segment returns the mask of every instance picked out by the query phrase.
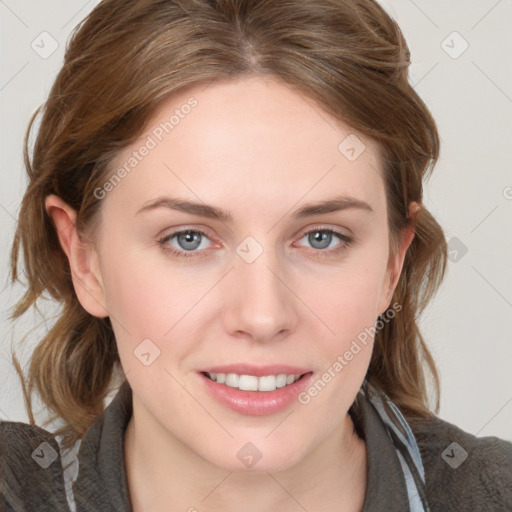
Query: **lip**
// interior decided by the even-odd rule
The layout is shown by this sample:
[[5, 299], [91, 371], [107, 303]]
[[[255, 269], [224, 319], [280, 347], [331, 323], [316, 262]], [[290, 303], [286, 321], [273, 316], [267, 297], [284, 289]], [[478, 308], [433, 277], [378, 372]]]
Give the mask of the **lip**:
[[[285, 409], [297, 401], [297, 396], [309, 386], [314, 375], [311, 370], [289, 366], [273, 365], [258, 367], [250, 365], [241, 364], [239, 365], [219, 366], [200, 371], [198, 374], [208, 394], [221, 404], [229, 409], [248, 416], [264, 416], [276, 413]], [[257, 391], [244, 391], [215, 382], [205, 375], [206, 372], [211, 373], [233, 373], [256, 376], [275, 375], [282, 373], [303, 375], [300, 379], [293, 383], [282, 388], [267, 392]]]
[[255, 376], [259, 377], [271, 375], [276, 375], [284, 373], [287, 374], [294, 374], [302, 375], [311, 371], [311, 369], [286, 365], [278, 364], [259, 366], [242, 363], [225, 365], [206, 368], [199, 370], [200, 372], [213, 373], [231, 373]]

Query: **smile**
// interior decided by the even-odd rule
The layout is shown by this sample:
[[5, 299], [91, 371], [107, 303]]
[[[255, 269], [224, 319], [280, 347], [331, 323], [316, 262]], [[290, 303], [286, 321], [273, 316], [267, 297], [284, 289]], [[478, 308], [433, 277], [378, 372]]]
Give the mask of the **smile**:
[[220, 404], [239, 413], [252, 416], [260, 416], [273, 414], [283, 410], [297, 403], [297, 396], [309, 386], [314, 376], [314, 372], [307, 367], [284, 364], [259, 364], [238, 362], [240, 363], [218, 365], [200, 369], [197, 373], [206, 392]]
[[292, 384], [301, 378], [301, 374], [287, 374], [283, 373], [275, 375], [258, 376], [232, 373], [221, 373], [205, 372], [206, 377], [219, 384], [245, 391], [255, 391], [266, 392], [275, 391], [276, 389], [285, 387]]

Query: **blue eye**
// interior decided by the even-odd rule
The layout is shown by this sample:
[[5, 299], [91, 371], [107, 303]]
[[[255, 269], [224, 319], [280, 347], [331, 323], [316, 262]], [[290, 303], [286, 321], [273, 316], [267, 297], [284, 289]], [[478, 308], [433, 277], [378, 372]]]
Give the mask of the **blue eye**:
[[[196, 249], [200, 248], [202, 242], [201, 238], [204, 237], [208, 238], [204, 232], [197, 230], [183, 230], [181, 231], [177, 231], [162, 238], [158, 241], [164, 251], [168, 252], [175, 256], [182, 257], [190, 257], [196, 255], [197, 253]], [[169, 243], [174, 238], [176, 238], [178, 244], [184, 250], [174, 250], [170, 248]]]
[[351, 242], [350, 238], [335, 231], [330, 229], [315, 229], [307, 232], [302, 238], [307, 237], [307, 241], [311, 244], [314, 249], [323, 250], [329, 248], [334, 237], [343, 240], [346, 244]]
[[[201, 247], [204, 239], [208, 239], [207, 234], [199, 230], [188, 229], [171, 233], [158, 240], [158, 243], [165, 252], [177, 257], [190, 257], [197, 256], [202, 257], [206, 255], [205, 247]], [[353, 242], [353, 238], [329, 228], [315, 228], [303, 234], [300, 240], [306, 238], [318, 255], [327, 256], [335, 255], [346, 249]], [[330, 248], [332, 242], [336, 237], [343, 242], [332, 248]], [[175, 237], [178, 247], [169, 244]]]
[[[300, 240], [307, 238], [308, 243], [311, 245], [316, 257], [334, 257], [341, 254], [344, 251], [354, 242], [354, 238], [330, 228], [316, 227], [303, 234]], [[331, 243], [333, 241], [333, 237], [339, 239], [343, 243], [339, 243], [332, 248]]]

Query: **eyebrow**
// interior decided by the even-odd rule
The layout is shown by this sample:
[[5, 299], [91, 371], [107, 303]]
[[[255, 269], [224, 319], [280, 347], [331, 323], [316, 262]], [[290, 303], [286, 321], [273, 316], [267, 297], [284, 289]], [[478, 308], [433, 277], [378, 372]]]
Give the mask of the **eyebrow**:
[[[232, 222], [233, 218], [230, 212], [223, 209], [202, 203], [198, 203], [172, 197], [164, 196], [146, 202], [136, 213], [136, 215], [154, 210], [160, 208], [166, 208], [225, 222]], [[371, 206], [366, 202], [356, 198], [342, 195], [319, 202], [309, 203], [294, 212], [293, 217], [299, 219], [315, 215], [324, 214], [350, 209], [356, 209], [372, 213], [374, 212]]]

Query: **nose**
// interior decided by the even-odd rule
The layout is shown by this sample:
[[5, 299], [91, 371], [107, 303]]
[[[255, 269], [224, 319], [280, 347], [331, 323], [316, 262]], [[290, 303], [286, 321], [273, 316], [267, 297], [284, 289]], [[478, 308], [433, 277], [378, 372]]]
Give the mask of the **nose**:
[[290, 275], [286, 272], [285, 265], [279, 262], [274, 252], [264, 250], [251, 264], [242, 257], [235, 256], [234, 267], [231, 271], [223, 286], [225, 295], [223, 320], [226, 332], [235, 337], [248, 339], [261, 343], [266, 343], [282, 339], [295, 330], [298, 319], [296, 307], [299, 301], [294, 296]]

